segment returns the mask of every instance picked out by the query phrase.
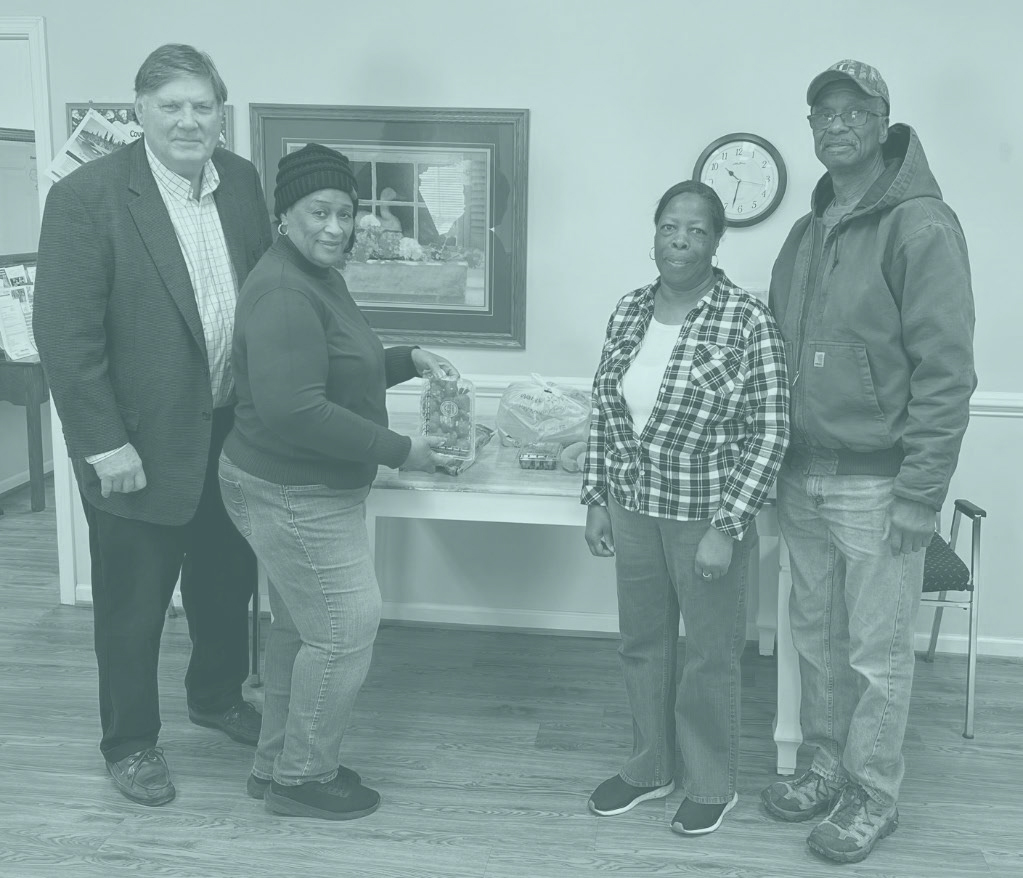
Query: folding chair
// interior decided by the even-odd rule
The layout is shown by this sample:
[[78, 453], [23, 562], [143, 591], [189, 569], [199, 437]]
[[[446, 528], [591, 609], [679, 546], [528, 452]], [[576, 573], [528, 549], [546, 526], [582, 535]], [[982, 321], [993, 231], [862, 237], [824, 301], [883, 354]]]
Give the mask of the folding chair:
[[[977, 652], [981, 530], [981, 520], [987, 516], [986, 511], [966, 500], [959, 499], [954, 502], [955, 509], [948, 543], [937, 532], [926, 550], [922, 604], [936, 607], [928, 650], [924, 660], [932, 663], [944, 607], [957, 607], [969, 611], [969, 626], [967, 668], [966, 714], [963, 737], [971, 740], [974, 736], [975, 684]], [[972, 520], [971, 551], [969, 567], [955, 552], [962, 515], [968, 516]], [[948, 592], [959, 593], [962, 597], [949, 599]]]

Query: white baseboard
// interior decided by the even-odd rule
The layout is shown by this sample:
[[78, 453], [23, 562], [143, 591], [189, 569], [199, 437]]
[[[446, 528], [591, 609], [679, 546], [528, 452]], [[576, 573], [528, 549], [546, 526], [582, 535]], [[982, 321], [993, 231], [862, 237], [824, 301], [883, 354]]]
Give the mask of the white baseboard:
[[382, 618], [388, 621], [400, 621], [432, 624], [527, 630], [541, 630], [553, 633], [591, 634], [618, 634], [618, 616], [613, 614], [538, 611], [534, 610], [425, 603], [403, 603], [383, 601]]
[[[405, 603], [384, 601], [382, 607], [383, 621], [416, 623], [426, 625], [531, 631], [577, 635], [618, 635], [618, 616], [613, 614], [541, 611], [535, 610], [426, 603]], [[978, 654], [982, 656], [1023, 658], [1023, 639], [981, 636], [978, 642]], [[966, 655], [968, 641], [964, 635], [939, 635], [936, 652]], [[91, 583], [79, 583], [76, 588], [76, 605], [92, 606]], [[916, 632], [916, 649], [926, 651], [929, 641], [929, 633]], [[180, 610], [180, 592], [175, 590], [171, 604]], [[747, 630], [747, 639], [756, 640], [756, 628], [752, 627]]]
[[[1014, 638], [1007, 638], [980, 636], [978, 640], [978, 655], [983, 656], [1017, 658], [1023, 658], [1023, 640]], [[935, 652], [962, 655], [967, 655], [968, 638], [964, 635], [945, 635], [939, 634]], [[916, 632], [916, 650], [923, 652], [928, 648], [930, 636], [928, 632]]]
[[[0, 480], [0, 496], [27, 486], [30, 484], [30, 475], [28, 470], [14, 474], [7, 478]], [[53, 459], [44, 461], [44, 475], [52, 474], [53, 470]]]
[[[75, 606], [92, 606], [92, 600], [91, 583], [77, 583], [75, 591]], [[181, 600], [180, 590], [176, 587], [172, 595], [171, 606], [182, 611], [183, 607]]]

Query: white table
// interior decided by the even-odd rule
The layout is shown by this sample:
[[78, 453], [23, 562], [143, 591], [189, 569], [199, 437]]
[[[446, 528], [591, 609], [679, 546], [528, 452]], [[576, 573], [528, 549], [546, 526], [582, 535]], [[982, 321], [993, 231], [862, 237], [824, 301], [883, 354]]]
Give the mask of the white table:
[[[459, 476], [403, 472], [381, 468], [366, 505], [371, 547], [376, 545], [376, 519], [383, 518], [430, 519], [503, 523], [585, 526], [585, 509], [579, 502], [581, 476], [563, 471], [532, 471], [519, 468], [516, 449], [501, 447], [496, 436], [481, 452], [475, 464]], [[796, 766], [796, 752], [801, 741], [799, 722], [799, 675], [797, 657], [791, 640], [787, 610], [790, 581], [787, 553], [779, 536], [773, 503], [765, 506], [758, 519], [760, 538], [777, 542], [779, 565], [759, 572], [756, 596], [759, 602], [757, 617], [761, 655], [770, 655], [777, 634], [778, 693], [774, 735], [777, 748], [777, 773], [792, 774]], [[399, 415], [393, 428], [401, 432], [411, 432], [414, 426]], [[384, 578], [383, 556], [377, 555], [378, 577]], [[769, 551], [768, 560], [776, 557]]]

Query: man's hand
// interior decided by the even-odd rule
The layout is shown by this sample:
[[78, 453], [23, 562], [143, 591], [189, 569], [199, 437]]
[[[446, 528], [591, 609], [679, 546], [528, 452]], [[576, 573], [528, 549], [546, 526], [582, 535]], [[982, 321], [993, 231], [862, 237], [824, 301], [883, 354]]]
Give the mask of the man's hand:
[[734, 541], [731, 537], [710, 526], [698, 545], [695, 560], [695, 571], [701, 581], [710, 581], [719, 578], [727, 573], [731, 562]]
[[112, 493], [132, 493], [146, 488], [147, 482], [141, 459], [132, 445], [128, 444], [112, 455], [99, 461], [93, 465], [97, 475], [100, 479], [102, 497], [107, 498]]
[[615, 554], [614, 543], [610, 515], [606, 506], [590, 505], [587, 509], [587, 516], [584, 537], [591, 554], [598, 557], [610, 557]]
[[929, 545], [934, 533], [936, 521], [936, 511], [928, 505], [895, 496], [888, 508], [885, 519], [883, 537], [889, 544], [892, 555], [913, 553]]

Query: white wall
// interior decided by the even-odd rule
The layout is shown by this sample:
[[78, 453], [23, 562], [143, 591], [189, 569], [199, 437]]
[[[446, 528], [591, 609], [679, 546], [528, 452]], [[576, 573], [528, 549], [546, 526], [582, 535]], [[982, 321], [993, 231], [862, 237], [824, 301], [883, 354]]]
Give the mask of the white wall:
[[[841, 57], [857, 57], [879, 66], [891, 87], [894, 119], [915, 125], [943, 191], [963, 222], [971, 250], [978, 315], [977, 358], [982, 392], [1022, 393], [1023, 347], [1018, 342], [1018, 216], [1023, 180], [1015, 171], [1023, 130], [1014, 83], [1000, 59], [1015, 57], [1017, 36], [1023, 29], [1023, 4], [983, 0], [960, 6], [923, 0], [861, 0], [857, 2], [731, 0], [726, 6], [692, 0], [640, 0], [598, 3], [591, 0], [523, 0], [505, 6], [469, 0], [340, 5], [326, 0], [298, 0], [284, 7], [225, 0], [216, 3], [220, 28], [196, 27], [209, 19], [209, 3], [186, 0], [132, 14], [130, 41], [109, 38], [125, 32], [124, 5], [110, 0], [77, 5], [55, 0], [7, 0], [12, 12], [47, 16], [53, 125], [57, 141], [65, 135], [65, 101], [130, 100], [132, 75], [147, 52], [165, 41], [195, 42], [212, 53], [229, 87], [238, 152], [248, 154], [248, 103], [363, 104], [530, 108], [527, 350], [520, 352], [448, 351], [468, 374], [590, 375], [609, 309], [621, 293], [651, 279], [651, 212], [665, 187], [691, 174], [696, 157], [712, 139], [731, 131], [750, 131], [771, 139], [789, 165], [789, 192], [775, 216], [752, 229], [729, 231], [719, 253], [721, 264], [735, 281], [761, 287], [787, 229], [804, 210], [819, 171], [806, 122], [805, 89], [813, 75]], [[400, 597], [542, 605], [570, 600], [577, 606], [614, 599], [606, 575], [589, 590], [593, 569], [576, 535], [520, 529], [505, 541], [486, 527], [403, 526], [413, 558]], [[1001, 498], [1018, 496], [1021, 481], [1012, 443], [1019, 421], [989, 418], [972, 426], [956, 490], [991, 508], [987, 571], [991, 588], [981, 630], [989, 638], [1023, 638], [1023, 594], [1016, 586], [1019, 555], [1011, 535], [1023, 523], [1018, 506]], [[506, 571], [483, 559], [506, 559]], [[86, 50], [92, 39], [103, 51]]]

